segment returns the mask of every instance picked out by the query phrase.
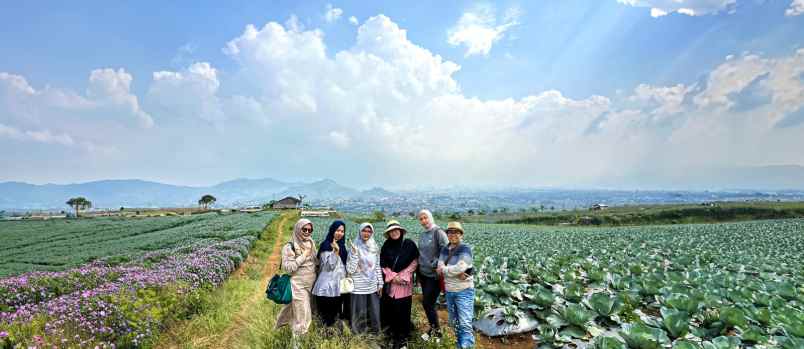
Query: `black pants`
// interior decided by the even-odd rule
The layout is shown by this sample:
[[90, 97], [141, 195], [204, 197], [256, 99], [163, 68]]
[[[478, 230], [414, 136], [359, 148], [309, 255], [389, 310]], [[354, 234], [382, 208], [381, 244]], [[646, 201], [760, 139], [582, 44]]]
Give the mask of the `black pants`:
[[316, 296], [316, 304], [319, 316], [321, 317], [322, 321], [325, 326], [333, 326], [339, 317], [343, 318], [344, 309], [343, 298], [342, 296], [336, 297], [330, 297]]
[[420, 282], [422, 290], [422, 302], [423, 308], [430, 326], [430, 330], [438, 330], [439, 328], [438, 316], [436, 308], [436, 303], [441, 292], [439, 282], [437, 278], [429, 277], [418, 273], [418, 278]]
[[340, 319], [343, 320], [347, 321], [347, 325], [351, 323], [351, 294], [343, 294], [341, 295], [342, 303], [342, 309], [340, 313]]
[[383, 295], [382, 299], [381, 308], [382, 326], [388, 336], [396, 343], [401, 345], [406, 343], [410, 335], [412, 326], [411, 319], [412, 297], [407, 297], [398, 299], [394, 299], [387, 295]]

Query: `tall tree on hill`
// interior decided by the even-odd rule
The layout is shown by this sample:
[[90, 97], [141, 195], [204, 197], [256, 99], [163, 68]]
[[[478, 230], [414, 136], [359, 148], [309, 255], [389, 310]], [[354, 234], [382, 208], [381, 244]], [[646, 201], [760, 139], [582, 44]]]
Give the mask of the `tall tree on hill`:
[[92, 202], [83, 197], [76, 197], [68, 200], [66, 204], [75, 210], [76, 219], [79, 215], [81, 210], [84, 210], [92, 207]]
[[202, 206], [204, 210], [207, 210], [209, 206], [215, 202], [216, 202], [216, 198], [212, 195], [206, 194], [198, 201], [198, 204]]

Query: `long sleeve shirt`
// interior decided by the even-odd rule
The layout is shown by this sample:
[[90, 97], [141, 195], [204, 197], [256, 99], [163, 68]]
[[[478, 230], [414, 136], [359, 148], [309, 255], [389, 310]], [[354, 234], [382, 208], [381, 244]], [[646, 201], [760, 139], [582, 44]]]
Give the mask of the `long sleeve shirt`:
[[347, 272], [352, 279], [354, 284], [353, 294], [369, 294], [377, 292], [381, 288], [383, 283], [382, 272], [380, 265], [379, 254], [375, 253], [370, 257], [373, 261], [374, 277], [369, 279], [363, 271], [370, 266], [363, 265], [358, 254], [365, 252], [360, 251], [356, 253], [350, 253], [347, 262]]
[[[418, 265], [418, 260], [413, 260], [406, 268], [397, 273], [392, 271], [390, 268], [382, 268], [383, 273], [385, 276], [385, 282], [390, 283], [389, 294], [390, 298], [399, 299], [412, 296], [413, 284], [412, 279], [413, 273], [416, 269]], [[400, 278], [400, 282], [393, 282], [396, 277]]]
[[301, 253], [296, 253], [290, 243], [283, 245], [282, 253], [281, 269], [289, 274], [293, 277], [297, 274], [301, 274], [308, 275], [310, 271], [315, 276], [315, 267], [318, 261], [314, 250], [308, 257]]
[[420, 254], [418, 264], [419, 272], [423, 275], [432, 278], [436, 277], [435, 269], [438, 261], [440, 250], [436, 248], [433, 238], [435, 234], [438, 240], [438, 246], [442, 248], [446, 247], [449, 242], [446, 233], [438, 226], [434, 225], [432, 228], [422, 233], [419, 238], [418, 247]]
[[312, 291], [313, 294], [317, 296], [334, 297], [340, 297], [340, 281], [345, 277], [346, 269], [344, 264], [339, 255], [332, 251], [321, 252], [320, 259], [320, 266], [319, 273]]
[[454, 250], [452, 257], [448, 259], [451, 249], [449, 245], [442, 249], [439, 260], [443, 267], [445, 286], [447, 292], [457, 292], [474, 287], [473, 276], [469, 275], [466, 279], [461, 279], [461, 275], [467, 270], [473, 266], [473, 257], [471, 249], [468, 245], [461, 244], [456, 247], [452, 247]]

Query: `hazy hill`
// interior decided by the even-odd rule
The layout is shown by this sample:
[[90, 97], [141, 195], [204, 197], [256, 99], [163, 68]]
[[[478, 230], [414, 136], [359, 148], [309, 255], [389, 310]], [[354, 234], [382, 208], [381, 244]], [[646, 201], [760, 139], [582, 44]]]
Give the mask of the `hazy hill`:
[[181, 186], [138, 180], [106, 180], [75, 184], [61, 185], [55, 184], [37, 185], [18, 182], [8, 182], [0, 183], [0, 209], [68, 209], [64, 202], [71, 197], [80, 196], [87, 197], [97, 208], [138, 207], [180, 207], [193, 206], [202, 195], [210, 194], [218, 198], [218, 205], [238, 205], [259, 204], [289, 196], [305, 195], [305, 201], [328, 200], [339, 198], [350, 198], [359, 195], [361, 191], [341, 185], [334, 181], [327, 179], [310, 183], [288, 183], [266, 177], [265, 179], [238, 179], [207, 187], [197, 187]]

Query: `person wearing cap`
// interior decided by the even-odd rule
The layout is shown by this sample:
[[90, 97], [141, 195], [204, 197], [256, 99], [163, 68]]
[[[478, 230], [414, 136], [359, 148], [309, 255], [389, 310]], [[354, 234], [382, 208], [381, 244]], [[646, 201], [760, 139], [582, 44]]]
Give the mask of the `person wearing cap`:
[[460, 222], [449, 222], [446, 231], [450, 243], [441, 250], [436, 273], [443, 275], [445, 283], [447, 307], [450, 323], [454, 328], [457, 339], [457, 348], [473, 348], [475, 343], [472, 326], [474, 311], [473, 257], [471, 248], [462, 242], [464, 231]]
[[430, 327], [428, 332], [421, 337], [426, 340], [434, 337], [439, 337], [440, 335], [438, 316], [436, 309], [436, 303], [442, 291], [439, 278], [435, 271], [439, 257], [440, 250], [448, 244], [448, 238], [444, 231], [436, 224], [432, 214], [429, 210], [424, 209], [419, 212], [418, 217], [420, 223], [424, 230], [419, 237], [418, 246], [420, 254], [418, 264], [418, 270], [417, 277], [421, 285], [422, 293], [422, 305]]
[[351, 297], [351, 328], [353, 332], [359, 334], [369, 332], [379, 333], [381, 329], [380, 308], [380, 297], [382, 293], [383, 277], [380, 265], [379, 249], [373, 237], [374, 229], [370, 223], [362, 223], [358, 229], [357, 235], [351, 245], [351, 250], [347, 259], [347, 271], [352, 278], [354, 287]]
[[307, 333], [312, 321], [311, 294], [316, 278], [317, 255], [312, 237], [313, 231], [313, 223], [306, 219], [301, 219], [295, 224], [292, 241], [285, 245], [281, 251], [282, 258], [281, 263], [281, 269], [291, 275], [290, 281], [292, 293], [292, 301], [281, 309], [276, 322], [276, 329], [286, 325], [291, 327], [294, 342], [297, 336]]
[[381, 249], [380, 260], [385, 282], [381, 304], [382, 314], [382, 325], [392, 342], [391, 349], [405, 348], [411, 331], [411, 316], [413, 281], [413, 273], [416, 269], [418, 264], [419, 251], [416, 245], [412, 240], [403, 238], [408, 231], [395, 220], [390, 220], [387, 225], [385, 231], [386, 240]]

